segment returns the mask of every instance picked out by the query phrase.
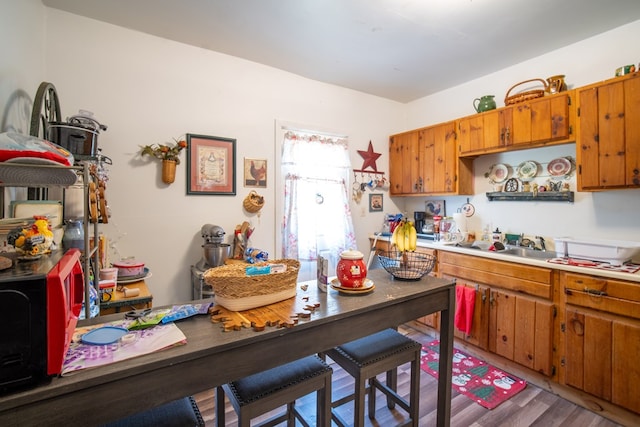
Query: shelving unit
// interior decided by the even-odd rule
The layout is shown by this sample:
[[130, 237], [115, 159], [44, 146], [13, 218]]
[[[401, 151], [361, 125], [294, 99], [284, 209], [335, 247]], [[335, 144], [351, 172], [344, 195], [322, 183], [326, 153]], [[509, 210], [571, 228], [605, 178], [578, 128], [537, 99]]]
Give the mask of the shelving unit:
[[[30, 182], [26, 183], [17, 180], [14, 182], [1, 182], [0, 185], [3, 189], [0, 193], [0, 204], [2, 211], [2, 217], [4, 217], [5, 197], [5, 189], [11, 187], [45, 188], [46, 189], [53, 187], [61, 187], [64, 192], [67, 188], [82, 185], [84, 202], [83, 215], [84, 239], [84, 254], [83, 258], [85, 313], [87, 320], [90, 316], [90, 284], [91, 259], [93, 256], [95, 267], [99, 266], [99, 240], [98, 221], [91, 223], [89, 214], [90, 194], [89, 185], [92, 181], [92, 177], [90, 173], [90, 162], [84, 161], [78, 165], [68, 167], [59, 165], [8, 163], [3, 163], [1, 167], [21, 168], [17, 176], [27, 176], [37, 168], [54, 168], [70, 170], [81, 176], [83, 181], [79, 184], [77, 183], [70, 186], [57, 185], [45, 182], [39, 183]], [[90, 248], [91, 236], [95, 242], [94, 248]], [[94, 277], [94, 287], [98, 288]], [[90, 226], [94, 228], [90, 232]]]
[[567, 202], [574, 203], [574, 192], [570, 191], [556, 192], [544, 191], [546, 192], [539, 192], [535, 194], [532, 192], [487, 192], [486, 195], [489, 201], [531, 201], [554, 202]]

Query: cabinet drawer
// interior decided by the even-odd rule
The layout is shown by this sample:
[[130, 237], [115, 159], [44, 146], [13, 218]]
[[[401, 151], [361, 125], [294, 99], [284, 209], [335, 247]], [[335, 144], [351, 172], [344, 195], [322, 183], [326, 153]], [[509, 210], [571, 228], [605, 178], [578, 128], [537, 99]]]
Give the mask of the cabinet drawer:
[[438, 271], [443, 274], [447, 274], [475, 282], [486, 284], [547, 299], [552, 299], [552, 269], [489, 259], [443, 251], [438, 252]]
[[574, 305], [586, 307], [615, 314], [632, 317], [640, 320], [640, 283], [622, 281], [569, 273], [564, 273], [564, 292], [566, 296], [566, 302]]

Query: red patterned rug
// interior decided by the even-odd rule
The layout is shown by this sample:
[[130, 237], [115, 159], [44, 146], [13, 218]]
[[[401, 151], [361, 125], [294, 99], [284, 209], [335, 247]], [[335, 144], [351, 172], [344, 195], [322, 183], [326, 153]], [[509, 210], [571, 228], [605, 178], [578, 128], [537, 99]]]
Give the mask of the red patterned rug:
[[[454, 389], [470, 398], [485, 408], [492, 409], [521, 391], [526, 387], [526, 382], [495, 367], [460, 351], [454, 348], [452, 375], [452, 385]], [[438, 379], [439, 349], [439, 340], [434, 340], [424, 345], [422, 350], [421, 369]]]

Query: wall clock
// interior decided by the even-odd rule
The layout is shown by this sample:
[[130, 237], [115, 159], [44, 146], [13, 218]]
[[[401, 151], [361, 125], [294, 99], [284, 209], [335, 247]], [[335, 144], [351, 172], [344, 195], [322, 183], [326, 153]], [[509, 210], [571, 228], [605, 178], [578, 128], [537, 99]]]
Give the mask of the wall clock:
[[506, 181], [505, 186], [505, 191], [508, 192], [517, 192], [518, 190], [519, 184], [517, 179], [515, 178], [511, 178]]

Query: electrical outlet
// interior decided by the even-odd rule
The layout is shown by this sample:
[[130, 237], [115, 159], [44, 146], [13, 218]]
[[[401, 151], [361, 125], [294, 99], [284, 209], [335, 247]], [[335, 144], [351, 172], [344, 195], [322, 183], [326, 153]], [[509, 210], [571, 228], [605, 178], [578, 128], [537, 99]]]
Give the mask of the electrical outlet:
[[365, 217], [366, 215], [365, 208], [363, 207], [361, 207], [361, 217]]

